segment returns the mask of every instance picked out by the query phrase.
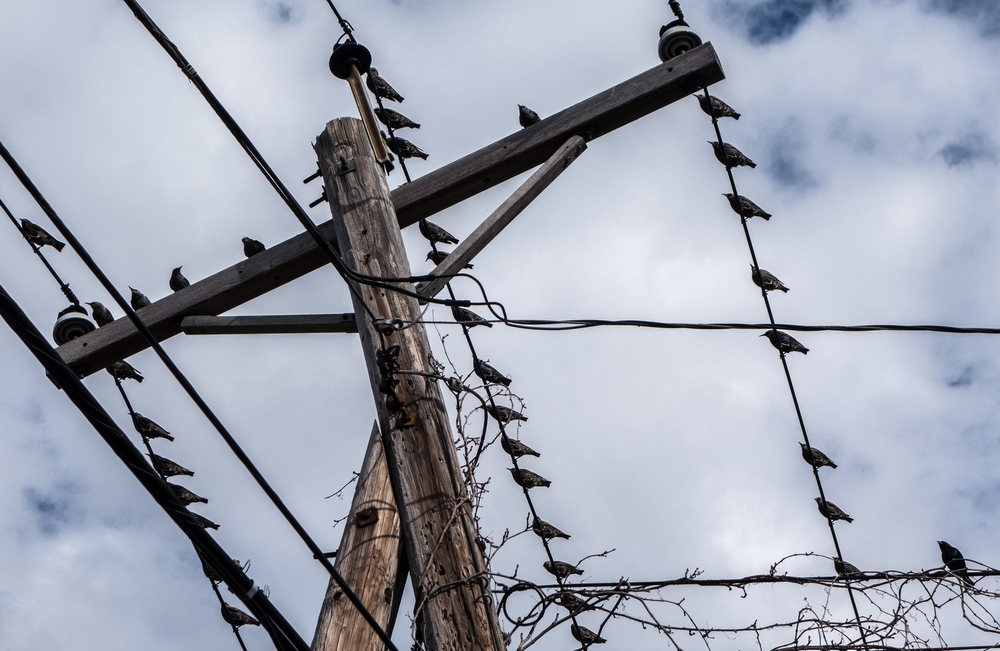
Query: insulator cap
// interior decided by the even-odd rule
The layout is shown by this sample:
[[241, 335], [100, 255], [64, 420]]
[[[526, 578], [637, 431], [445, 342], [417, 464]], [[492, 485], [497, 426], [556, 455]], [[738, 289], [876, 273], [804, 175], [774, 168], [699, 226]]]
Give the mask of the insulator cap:
[[58, 346], [66, 343], [96, 329], [96, 325], [89, 317], [85, 308], [78, 305], [72, 305], [59, 313], [58, 317], [53, 330], [53, 339]]
[[662, 27], [660, 31], [660, 38], [658, 46], [658, 53], [661, 61], [665, 62], [702, 44], [701, 38], [691, 30], [689, 25], [684, 20], [676, 20]]
[[345, 80], [349, 77], [352, 64], [357, 67], [359, 74], [363, 75], [367, 73], [372, 63], [372, 56], [369, 50], [358, 42], [344, 42], [335, 45], [329, 62], [330, 71], [337, 77]]

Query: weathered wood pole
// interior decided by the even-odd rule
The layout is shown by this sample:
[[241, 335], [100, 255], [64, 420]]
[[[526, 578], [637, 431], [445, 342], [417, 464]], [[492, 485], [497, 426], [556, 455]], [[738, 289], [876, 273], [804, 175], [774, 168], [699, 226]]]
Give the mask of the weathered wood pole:
[[[489, 590], [484, 559], [476, 543], [477, 534], [454, 445], [449, 419], [436, 380], [416, 374], [394, 374], [399, 383], [383, 394], [387, 386], [379, 365], [381, 351], [384, 370], [387, 350], [399, 347], [395, 357], [401, 370], [433, 373], [427, 336], [422, 324], [378, 334], [367, 311], [388, 321], [398, 318], [410, 324], [421, 317], [416, 300], [393, 291], [357, 284], [361, 297], [352, 296], [359, 332], [373, 390], [389, 472], [401, 518], [401, 529], [416, 600], [415, 616], [419, 635], [428, 651], [503, 651], [505, 647]], [[410, 271], [389, 190], [359, 119], [343, 118], [330, 122], [314, 144], [326, 187], [340, 251], [348, 267], [361, 273], [383, 277], [407, 277]]]

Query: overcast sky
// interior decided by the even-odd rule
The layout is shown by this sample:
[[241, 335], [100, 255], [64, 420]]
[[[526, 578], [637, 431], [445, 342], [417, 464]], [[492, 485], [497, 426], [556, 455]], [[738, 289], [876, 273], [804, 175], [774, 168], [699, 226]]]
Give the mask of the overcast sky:
[[[775, 216], [750, 224], [760, 263], [792, 289], [771, 298], [777, 321], [814, 324], [915, 323], [997, 326], [1000, 314], [997, 165], [1000, 158], [1000, 6], [993, 0], [684, 0], [688, 21], [717, 50], [728, 78], [712, 90], [744, 115], [722, 123], [723, 135], [759, 164], [735, 171], [740, 190]], [[553, 546], [564, 561], [615, 548], [615, 554], [583, 563], [587, 581], [671, 579], [697, 567], [718, 578], [760, 573], [789, 553], [834, 553], [809, 467], [799, 457], [800, 434], [777, 354], [757, 333], [607, 329], [544, 334], [496, 327], [473, 332], [479, 353], [512, 377], [530, 418], [519, 435], [543, 456], [526, 465], [554, 482], [533, 494], [541, 516], [574, 536]], [[242, 235], [273, 245], [298, 233], [299, 226], [185, 77], [118, 0], [6, 2], [0, 14], [0, 138], [122, 291], [130, 285], [161, 299], [173, 266], [195, 281], [242, 260]], [[0, 649], [236, 649], [189, 544], [7, 330], [0, 328]], [[766, 319], [739, 221], [720, 194], [730, 190], [708, 143], [715, 133], [694, 99], [686, 99], [598, 140], [476, 260], [475, 273], [514, 318], [582, 318], [760, 322]], [[841, 465], [823, 473], [828, 497], [857, 520], [837, 527], [846, 559], [864, 569], [916, 570], [941, 565], [936, 540], [949, 540], [971, 558], [996, 566], [1000, 528], [1000, 339], [979, 335], [831, 332], [800, 335], [810, 352], [788, 360], [813, 443]], [[431, 154], [409, 168], [418, 176], [517, 130], [518, 102], [547, 116], [656, 65], [657, 30], [670, 16], [664, 0], [340, 1], [380, 72], [407, 98], [400, 110], [424, 126], [406, 136]], [[164, 344], [322, 546], [335, 550], [350, 500], [325, 499], [359, 468], [375, 412], [356, 336], [180, 337]], [[316, 168], [311, 143], [329, 119], [357, 114], [346, 85], [329, 75], [326, 58], [340, 31], [324, 0], [146, 0], [144, 7], [174, 40], [304, 205], [319, 196], [319, 185], [298, 183]], [[211, 501], [195, 510], [222, 525], [215, 538], [236, 557], [253, 560], [250, 574], [309, 641], [328, 579], [150, 351], [129, 359], [147, 378], [127, 386], [137, 410], [164, 425], [177, 439], [156, 449], [198, 473], [183, 484]], [[823, 591], [761, 586], [739, 594], [682, 587], [662, 594], [685, 602], [698, 625], [730, 626], [793, 620], [804, 603], [823, 604]], [[0, 282], [46, 332], [66, 301], [12, 226], [0, 226]], [[347, 312], [352, 306], [342, 282], [329, 266], [233, 311], [237, 314]], [[496, 475], [482, 514], [489, 535], [523, 527], [526, 508], [499, 449], [489, 451], [482, 472]], [[516, 179], [439, 214], [433, 220], [463, 238], [516, 187]], [[527, 535], [498, 554], [493, 569], [547, 582], [541, 544]], [[83, 300], [113, 303], [68, 248], [49, 257]], [[624, 621], [606, 627], [609, 648], [664, 649], [667, 639]], [[18, 216], [51, 226], [6, 168], [0, 170], [0, 196]], [[126, 430], [128, 416], [107, 373], [85, 381]], [[946, 616], [944, 636], [949, 643], [993, 643], [996, 639]], [[403, 232], [414, 271], [429, 271], [425, 242], [412, 228]], [[438, 326], [456, 366], [472, 368], [455, 326]], [[830, 575], [830, 561], [811, 557], [782, 566], [794, 573]], [[570, 649], [569, 631], [556, 631], [537, 649]], [[722, 636], [712, 648], [745, 650], [753, 641]], [[262, 630], [245, 632], [251, 649], [270, 648]], [[842, 593], [830, 598], [835, 618], [848, 615]], [[324, 203], [310, 212], [317, 221], [330, 218]]]

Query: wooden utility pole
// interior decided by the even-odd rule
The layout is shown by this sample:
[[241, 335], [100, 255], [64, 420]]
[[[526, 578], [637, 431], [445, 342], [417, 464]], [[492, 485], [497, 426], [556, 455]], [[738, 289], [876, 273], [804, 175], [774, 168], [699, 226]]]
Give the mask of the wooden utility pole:
[[[352, 296], [356, 318], [374, 396], [387, 463], [400, 514], [402, 535], [416, 599], [415, 614], [418, 641], [431, 651], [503, 651], [505, 646], [490, 594], [485, 561], [476, 541], [477, 533], [454, 444], [448, 416], [436, 380], [413, 372], [434, 375], [426, 331], [418, 321], [421, 313], [415, 298], [354, 282], [357, 292]], [[358, 272], [378, 277], [407, 277], [410, 271], [389, 189], [359, 119], [343, 118], [330, 122], [315, 145], [330, 205], [338, 244], [347, 266]], [[386, 323], [398, 318], [411, 327], [378, 330], [369, 312]]]

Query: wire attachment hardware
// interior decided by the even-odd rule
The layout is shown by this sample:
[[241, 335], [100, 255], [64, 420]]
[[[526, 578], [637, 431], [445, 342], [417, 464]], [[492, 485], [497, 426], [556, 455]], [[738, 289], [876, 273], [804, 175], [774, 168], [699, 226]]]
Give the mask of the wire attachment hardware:
[[690, 50], [702, 44], [702, 40], [689, 26], [684, 19], [678, 0], [669, 0], [669, 6], [677, 19], [661, 27], [659, 34], [660, 38], [658, 45], [658, 54], [661, 61], [665, 62]]

